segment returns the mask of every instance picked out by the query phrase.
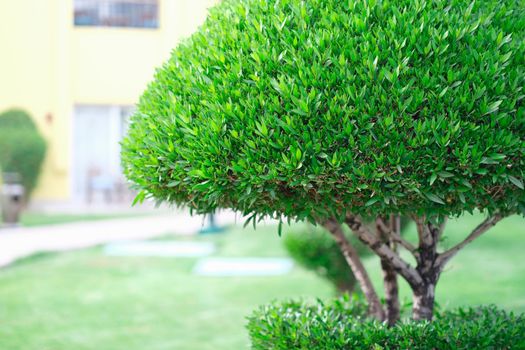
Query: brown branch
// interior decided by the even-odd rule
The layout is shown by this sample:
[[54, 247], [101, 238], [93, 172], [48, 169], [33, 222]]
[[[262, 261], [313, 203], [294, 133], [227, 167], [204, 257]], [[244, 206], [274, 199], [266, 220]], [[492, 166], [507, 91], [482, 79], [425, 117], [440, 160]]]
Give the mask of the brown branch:
[[[399, 290], [397, 275], [397, 273], [393, 267], [385, 259], [381, 259], [381, 267], [383, 274], [383, 282], [385, 294], [386, 320], [389, 325], [392, 326], [396, 324], [400, 317]], [[389, 221], [388, 225], [385, 224], [385, 220], [379, 216], [376, 220], [377, 236], [395, 252], [397, 252], [397, 248], [395, 243], [390, 235], [381, 228], [384, 227], [388, 227], [391, 233], [396, 233], [400, 231], [399, 218], [400, 217], [391, 215]]]
[[345, 220], [346, 223], [357, 237], [381, 258], [390, 263], [395, 270], [404, 277], [411, 286], [416, 286], [422, 284], [422, 279], [416, 269], [406, 262], [395, 252], [385, 244], [364, 225], [363, 224], [360, 218], [352, 214], [348, 214]]
[[433, 239], [431, 231], [429, 227], [426, 223], [426, 218], [424, 217], [425, 216], [421, 217], [414, 216], [413, 219], [415, 221], [417, 229], [419, 241], [419, 248], [432, 246], [434, 243], [434, 239]]
[[342, 228], [338, 221], [333, 218], [331, 218], [322, 223], [322, 224], [333, 236], [340, 248], [345, 258], [361, 288], [366, 298], [369, 305], [369, 314], [381, 321], [385, 319], [385, 313], [378, 296], [367, 272], [356, 250], [348, 240], [346, 237]]
[[471, 232], [463, 241], [459, 243], [455, 246], [448, 250], [438, 255], [438, 257], [436, 261], [436, 265], [442, 269], [446, 263], [462, 249], [468, 244], [486, 232], [504, 218], [504, 216], [500, 214], [496, 214], [486, 219]]
[[392, 232], [391, 235], [392, 240], [396, 243], [400, 245], [410, 252], [417, 258], [418, 255], [417, 248], [414, 246], [409, 242], [401, 237], [398, 233]]
[[388, 235], [392, 234], [391, 233], [391, 230], [389, 225], [387, 225], [383, 219], [379, 217], [376, 220], [376, 227], [381, 231]]
[[445, 227], [447, 223], [448, 218], [446, 217], [444, 217], [442, 223], [439, 225], [438, 230], [436, 236], [436, 240], [439, 241], [443, 234]]
[[386, 225], [382, 219], [378, 219], [379, 222], [376, 221], [376, 225], [377, 224], [379, 229], [381, 229], [384, 233], [390, 237], [392, 241], [400, 245], [410, 252], [411, 253], [417, 258], [418, 255], [417, 248], [409, 242], [403, 238], [400, 234], [400, 229], [393, 230], [388, 226]]

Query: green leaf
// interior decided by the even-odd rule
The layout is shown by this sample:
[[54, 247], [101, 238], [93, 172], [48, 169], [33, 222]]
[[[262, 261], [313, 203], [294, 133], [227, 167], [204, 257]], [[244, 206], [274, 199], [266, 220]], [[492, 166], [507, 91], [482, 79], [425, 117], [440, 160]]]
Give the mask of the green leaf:
[[146, 196], [146, 192], [144, 191], [140, 191], [135, 197], [132, 203], [132, 206], [136, 205], [138, 203], [142, 204], [144, 201]]
[[270, 82], [272, 86], [279, 94], [283, 94], [283, 92], [278, 81], [276, 79], [272, 78]]
[[380, 201], [381, 200], [377, 197], [374, 197], [370, 199], [365, 203], [365, 207], [371, 206], [372, 205]]
[[296, 149], [295, 156], [296, 160], [300, 160], [302, 156], [302, 153], [300, 149], [298, 149], [300, 148]]
[[243, 228], [246, 228], [252, 220], [254, 223], [255, 226], [256, 218], [256, 214], [252, 214], [244, 223], [243, 226]]
[[444, 205], [445, 203], [441, 198], [434, 194], [430, 193], [425, 193], [425, 196], [430, 200], [433, 202]]
[[202, 182], [193, 186], [192, 190], [197, 191], [203, 191], [210, 187], [211, 185], [209, 180]]
[[494, 154], [490, 154], [489, 157], [494, 160], [498, 161], [502, 160], [506, 158], [506, 155], [499, 153], [492, 153]]
[[430, 178], [429, 183], [430, 185], [434, 185], [432, 184], [436, 181], [437, 177], [437, 174], [435, 173], [433, 173]]
[[454, 177], [454, 174], [447, 171], [442, 171], [438, 172], [438, 175], [442, 178], [447, 178]]
[[440, 98], [444, 96], [448, 90], [448, 86], [446, 87], [439, 93], [438, 97]]
[[203, 171], [199, 169], [193, 169], [195, 170], [191, 170], [188, 174], [191, 176], [202, 178], [206, 176], [205, 175]]
[[522, 181], [519, 179], [511, 175], [508, 176], [508, 177], [511, 182], [519, 188], [523, 190], [524, 189], [524, 185]]
[[489, 105], [487, 110], [484, 115], [490, 114], [496, 112], [499, 108], [499, 107], [503, 101], [502, 100], [498, 100]]

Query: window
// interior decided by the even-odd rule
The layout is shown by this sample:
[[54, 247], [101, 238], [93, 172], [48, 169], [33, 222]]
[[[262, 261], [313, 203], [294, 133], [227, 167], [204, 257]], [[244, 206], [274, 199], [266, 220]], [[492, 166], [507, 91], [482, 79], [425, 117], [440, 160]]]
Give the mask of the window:
[[117, 27], [150, 28], [158, 28], [159, 24], [158, 15], [158, 0], [74, 0], [74, 22], [75, 26], [94, 26]]

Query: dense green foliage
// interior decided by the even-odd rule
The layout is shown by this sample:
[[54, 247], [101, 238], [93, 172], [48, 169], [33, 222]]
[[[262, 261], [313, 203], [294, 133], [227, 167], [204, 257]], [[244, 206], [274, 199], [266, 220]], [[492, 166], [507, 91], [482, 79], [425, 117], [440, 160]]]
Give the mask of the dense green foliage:
[[21, 182], [25, 188], [27, 197], [31, 194], [36, 185], [40, 171], [46, 152], [46, 143], [31, 118], [26, 112], [18, 110], [11, 110], [0, 114], [0, 167], [2, 172], [11, 173], [17, 173], [21, 178]]
[[[333, 237], [327, 234], [325, 230], [309, 226], [303, 229], [293, 229], [286, 233], [283, 238], [283, 242], [286, 249], [290, 255], [297, 263], [306, 268], [313, 271], [320, 276], [330, 281], [341, 292], [352, 292], [356, 285], [356, 281], [351, 269], [345, 259], [341, 251]], [[359, 254], [364, 257], [370, 251], [354, 237], [347, 234], [348, 238], [358, 250]]]
[[165, 201], [188, 205], [201, 213], [225, 207], [256, 215], [286, 216], [299, 219], [339, 215], [349, 210], [357, 214], [417, 213], [454, 215], [479, 208], [490, 211], [517, 212], [524, 205], [525, 133], [524, 81], [525, 77], [525, 5], [523, 0], [447, 1], [402, 0], [398, 1], [282, 0], [225, 0], [214, 9], [201, 29], [174, 50], [170, 59], [158, 71], [142, 97], [123, 146], [125, 173], [142, 191], [140, 197], [151, 196]]
[[295, 302], [268, 305], [257, 310], [250, 316], [248, 326], [254, 350], [284, 350], [299, 349], [320, 350], [354, 349], [358, 350], [401, 349], [525, 349], [525, 317], [502, 311], [494, 306], [446, 311], [436, 316], [436, 320], [431, 323], [424, 323], [411, 321], [403, 322], [391, 328], [379, 322], [364, 319], [365, 309], [361, 304], [353, 305], [345, 301], [337, 300], [328, 304], [306, 305]]

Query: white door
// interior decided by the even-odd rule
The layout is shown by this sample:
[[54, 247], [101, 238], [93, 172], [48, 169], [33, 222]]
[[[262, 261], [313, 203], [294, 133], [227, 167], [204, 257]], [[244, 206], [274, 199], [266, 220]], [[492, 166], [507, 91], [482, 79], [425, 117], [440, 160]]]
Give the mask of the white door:
[[111, 193], [116, 191], [122, 180], [120, 161], [120, 142], [124, 134], [127, 123], [127, 118], [132, 110], [128, 107], [112, 106], [82, 106], [75, 106], [73, 128], [73, 159], [72, 163], [73, 187], [74, 199], [83, 201], [92, 200], [101, 196], [108, 200]]

